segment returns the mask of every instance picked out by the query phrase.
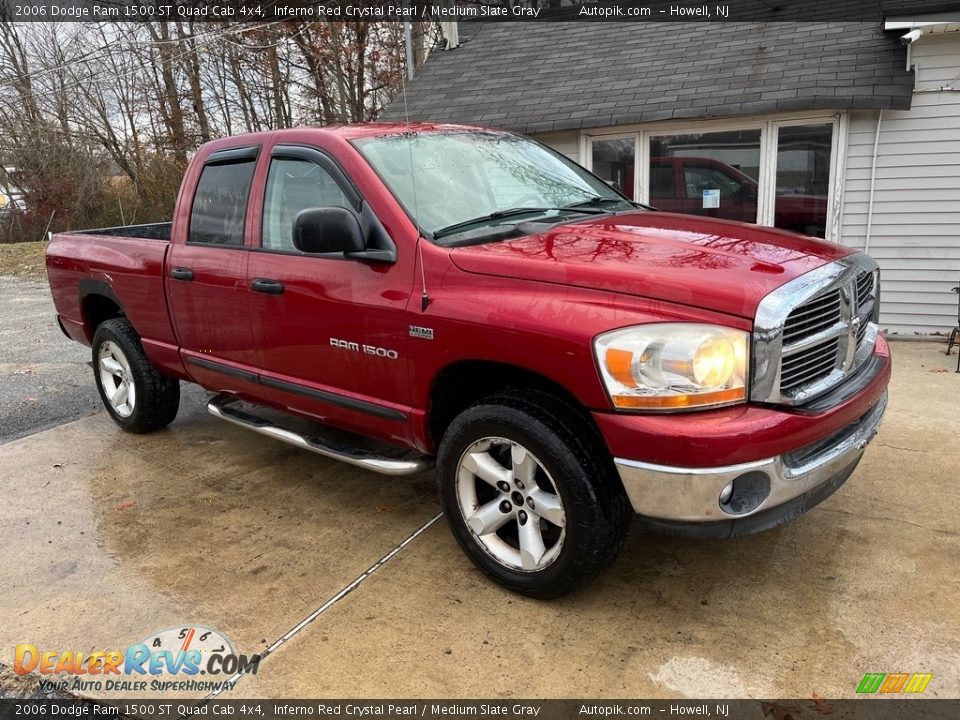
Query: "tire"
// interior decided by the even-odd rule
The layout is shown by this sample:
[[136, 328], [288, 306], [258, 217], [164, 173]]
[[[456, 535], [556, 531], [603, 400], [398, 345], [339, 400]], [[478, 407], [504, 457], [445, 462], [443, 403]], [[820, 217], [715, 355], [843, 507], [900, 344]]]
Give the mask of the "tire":
[[482, 572], [511, 591], [541, 599], [552, 599], [568, 593], [597, 576], [621, 551], [632, 520], [632, 511], [611, 458], [598, 432], [577, 411], [550, 394], [533, 391], [518, 391], [492, 397], [458, 415], [443, 436], [438, 453], [438, 490], [448, 523], [461, 548]]
[[175, 419], [179, 408], [180, 392], [178, 380], [161, 375], [145, 354], [138, 335], [125, 318], [115, 318], [101, 323], [94, 334], [92, 353], [95, 382], [103, 404], [116, 424], [124, 430], [133, 433], [146, 433], [166, 427]]

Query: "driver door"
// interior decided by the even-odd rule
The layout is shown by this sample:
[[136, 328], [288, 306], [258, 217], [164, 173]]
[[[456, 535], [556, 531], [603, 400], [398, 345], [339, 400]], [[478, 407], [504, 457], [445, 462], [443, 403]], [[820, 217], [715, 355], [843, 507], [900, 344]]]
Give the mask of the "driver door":
[[259, 246], [251, 251], [247, 271], [254, 342], [258, 350], [263, 395], [272, 403], [344, 427], [395, 439], [407, 438], [408, 377], [405, 312], [413, 281], [412, 262], [376, 262], [302, 253], [293, 244], [293, 224], [298, 212], [309, 208], [338, 206], [360, 215], [363, 202], [355, 188], [328, 155], [311, 148], [278, 145], [272, 152], [264, 189]]

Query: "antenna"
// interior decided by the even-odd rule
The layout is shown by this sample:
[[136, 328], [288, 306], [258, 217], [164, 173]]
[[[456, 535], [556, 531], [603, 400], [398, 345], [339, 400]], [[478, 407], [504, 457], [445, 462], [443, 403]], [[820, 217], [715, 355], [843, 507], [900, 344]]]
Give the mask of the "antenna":
[[[413, 199], [413, 208], [415, 219], [415, 226], [417, 230], [417, 255], [420, 268], [422, 286], [421, 305], [421, 311], [425, 313], [430, 301], [426, 281], [422, 250], [422, 244], [423, 240], [419, 225], [419, 212], [415, 177], [410, 123], [406, 91], [406, 78], [401, 74], [401, 83], [405, 120], [408, 132], [406, 134], [410, 172], [410, 177]], [[406, 53], [407, 75], [412, 76], [412, 68], [409, 63], [411, 52]]]

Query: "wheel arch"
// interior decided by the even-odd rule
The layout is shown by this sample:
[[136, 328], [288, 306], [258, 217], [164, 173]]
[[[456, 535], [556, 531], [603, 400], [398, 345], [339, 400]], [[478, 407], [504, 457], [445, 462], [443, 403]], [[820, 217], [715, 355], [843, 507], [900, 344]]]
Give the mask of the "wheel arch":
[[530, 390], [545, 393], [559, 400], [593, 429], [602, 442], [602, 435], [589, 410], [568, 390], [554, 380], [542, 374], [520, 366], [495, 361], [470, 359], [456, 361], [444, 367], [436, 374], [431, 385], [427, 408], [427, 427], [430, 442], [434, 448], [438, 447], [445, 432], [457, 415], [482, 399], [506, 392], [518, 390]]
[[83, 279], [79, 284], [81, 318], [87, 340], [91, 343], [98, 327], [106, 320], [126, 316], [121, 304], [112, 289], [106, 282], [89, 279]]

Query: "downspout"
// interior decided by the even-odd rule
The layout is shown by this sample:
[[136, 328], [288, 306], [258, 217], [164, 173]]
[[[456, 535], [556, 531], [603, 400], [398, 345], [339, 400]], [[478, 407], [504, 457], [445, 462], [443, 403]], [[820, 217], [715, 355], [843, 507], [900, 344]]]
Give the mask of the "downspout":
[[883, 115], [882, 107], [879, 112], [877, 121], [871, 166], [871, 171], [869, 185], [868, 207], [866, 231], [865, 237], [864, 252], [869, 254], [872, 226], [872, 221], [875, 189], [876, 169], [878, 154], [878, 147]]
[[[872, 230], [872, 223], [876, 175], [876, 167], [878, 155], [878, 147], [883, 115], [882, 107], [879, 112], [876, 126], [870, 177], [867, 222], [864, 245], [864, 252], [869, 253]], [[912, 45], [924, 35], [925, 29], [921, 27], [914, 29], [900, 37], [900, 43], [906, 47], [906, 70], [910, 71], [912, 67]]]
[[[872, 229], [872, 221], [875, 189], [876, 169], [878, 154], [878, 147], [883, 115], [882, 107], [879, 112], [876, 126], [870, 177], [867, 222], [864, 246], [864, 253], [869, 252]], [[912, 64], [911, 45], [924, 35], [924, 28], [916, 28], [900, 37], [900, 43], [906, 46], [906, 70], [910, 72]]]
[[920, 39], [925, 33], [926, 28], [922, 27], [917, 27], [900, 37], [900, 41], [902, 45], [906, 46], [906, 64], [905, 69], [909, 72], [912, 68], [912, 53], [911, 51], [913, 43]]

